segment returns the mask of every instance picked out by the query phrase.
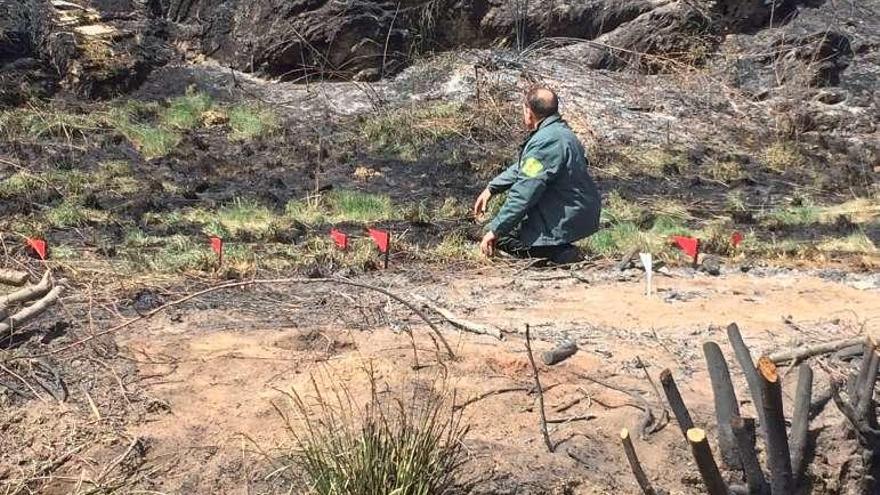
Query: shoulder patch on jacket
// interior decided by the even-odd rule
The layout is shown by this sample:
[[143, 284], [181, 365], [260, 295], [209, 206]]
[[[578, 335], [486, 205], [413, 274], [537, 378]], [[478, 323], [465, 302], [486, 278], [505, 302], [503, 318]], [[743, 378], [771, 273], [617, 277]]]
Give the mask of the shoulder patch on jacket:
[[533, 157], [527, 157], [524, 161], [521, 169], [523, 174], [527, 177], [532, 178], [536, 177], [544, 168], [543, 164], [537, 159]]

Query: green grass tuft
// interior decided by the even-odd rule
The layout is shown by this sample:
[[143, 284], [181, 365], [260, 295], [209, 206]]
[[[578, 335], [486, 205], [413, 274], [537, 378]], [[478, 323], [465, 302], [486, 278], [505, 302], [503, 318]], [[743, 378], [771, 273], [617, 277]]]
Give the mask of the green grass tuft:
[[[328, 392], [319, 390], [317, 382], [313, 380], [318, 406], [308, 405], [294, 390], [292, 404], [293, 414], [282, 414], [296, 446], [290, 457], [292, 462], [306, 474], [312, 492], [321, 495], [444, 495], [452, 493], [456, 477], [461, 472], [466, 453], [463, 442], [468, 430], [462, 423], [461, 411], [454, 411], [444, 396], [434, 391], [407, 394], [405, 398], [379, 399], [385, 395], [372, 392], [370, 402], [361, 407], [346, 389]], [[295, 424], [290, 416], [299, 416], [302, 424]]]
[[229, 137], [234, 140], [250, 140], [269, 135], [277, 130], [280, 126], [280, 122], [278, 116], [273, 112], [268, 109], [253, 106], [243, 105], [239, 105], [228, 109], [229, 125], [232, 131]]
[[170, 101], [168, 107], [164, 108], [160, 114], [160, 121], [161, 125], [172, 129], [183, 130], [189, 130], [200, 126], [202, 122], [202, 114], [212, 108], [213, 102], [210, 96], [204, 93], [188, 91], [186, 95], [175, 98]]
[[409, 160], [417, 160], [428, 147], [444, 140], [467, 133], [470, 124], [465, 117], [465, 107], [458, 103], [433, 103], [431, 104], [398, 109], [383, 113], [378, 113], [366, 119], [361, 126], [361, 136], [372, 149]]

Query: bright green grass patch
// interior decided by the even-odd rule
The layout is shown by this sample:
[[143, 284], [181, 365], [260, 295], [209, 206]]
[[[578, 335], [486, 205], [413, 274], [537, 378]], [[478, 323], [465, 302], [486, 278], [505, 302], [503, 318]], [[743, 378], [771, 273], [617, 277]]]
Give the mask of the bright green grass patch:
[[268, 109], [253, 106], [243, 105], [238, 105], [228, 109], [229, 125], [231, 129], [230, 139], [237, 140], [248, 140], [269, 135], [277, 130], [280, 126], [280, 122], [278, 116], [273, 112]]
[[61, 203], [49, 209], [45, 214], [45, 218], [50, 225], [57, 228], [63, 228], [80, 227], [90, 223], [102, 223], [109, 220], [110, 215], [106, 212], [96, 210], [85, 207], [77, 197], [69, 197], [64, 199]]
[[761, 222], [767, 226], [792, 226], [807, 225], [819, 222], [821, 217], [821, 209], [812, 205], [803, 205], [805, 206], [786, 207], [770, 211], [760, 217]]
[[168, 106], [161, 111], [159, 116], [161, 125], [172, 129], [185, 130], [193, 129], [200, 126], [202, 122], [202, 115], [212, 107], [213, 101], [210, 96], [204, 93], [188, 91], [186, 95], [174, 98], [169, 102]]
[[20, 171], [0, 181], [0, 198], [11, 198], [43, 189], [48, 186], [45, 180], [37, 174], [35, 174], [25, 171]]
[[324, 195], [292, 202], [287, 205], [287, 213], [292, 219], [307, 224], [351, 222], [371, 222], [394, 219], [400, 212], [395, 209], [389, 196], [349, 190], [336, 190]]

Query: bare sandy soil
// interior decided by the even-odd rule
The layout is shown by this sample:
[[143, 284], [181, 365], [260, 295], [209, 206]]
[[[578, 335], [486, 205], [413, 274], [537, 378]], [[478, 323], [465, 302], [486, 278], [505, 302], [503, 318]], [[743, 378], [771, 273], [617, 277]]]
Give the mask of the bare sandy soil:
[[[617, 280], [603, 271], [584, 271], [591, 283], [575, 280], [563, 270], [516, 272], [489, 267], [401, 286], [393, 273], [378, 276], [374, 283], [432, 297], [470, 321], [497, 325], [506, 332], [504, 341], [443, 328], [458, 357], [439, 364], [425, 326], [409, 319], [416, 334], [422, 368], [414, 371], [408, 337], [394, 331], [410, 317], [394, 303], [357, 290], [330, 290], [326, 301], [295, 303], [300, 292], [292, 290], [290, 299], [262, 315], [244, 302], [230, 306], [208, 304], [195, 311], [168, 312], [128, 329], [118, 337], [120, 347], [128, 349], [149, 408], [140, 420], [123, 425], [124, 435], [146, 444], [144, 464], [153, 467], [152, 493], [258, 493], [303, 491], [294, 474], [284, 478], [269, 476], [291, 440], [275, 407], [289, 412], [285, 392], [293, 388], [308, 397], [311, 375], [323, 383], [343, 384], [359, 399], [365, 399], [370, 385], [364, 369], [372, 366], [377, 384], [397, 391], [421, 382], [454, 390], [458, 404], [490, 391], [532, 384], [521, 332], [527, 322], [533, 327], [535, 352], [545, 351], [564, 338], [576, 341], [581, 349], [573, 358], [553, 367], [541, 366], [550, 418], [594, 417], [551, 427], [551, 437], [559, 443], [555, 454], [548, 453], [541, 438], [535, 396], [519, 391], [488, 396], [464, 408], [471, 430], [467, 442], [475, 493], [637, 493], [616, 435], [623, 426], [635, 431], [641, 415], [629, 396], [587, 380], [584, 375], [639, 392], [654, 405], [658, 403], [637, 361], [641, 359], [654, 381], [663, 368], [670, 367], [698, 423], [713, 429], [711, 392], [700, 346], [707, 340], [716, 340], [729, 358], [744, 411], [752, 412], [743, 380], [724, 337], [724, 325], [736, 321], [755, 355], [801, 344], [856, 335], [864, 328], [874, 328], [880, 315], [880, 292], [788, 271], [768, 276], [732, 273], [718, 277], [680, 275], [655, 279], [658, 293], [646, 299], [641, 279]], [[640, 455], [657, 485], [676, 493], [700, 493], [698, 477], [675, 421], [636, 444]], [[828, 457], [819, 455], [814, 463], [815, 493], [834, 493], [835, 473], [829, 473]], [[68, 477], [94, 478], [107, 465], [91, 464], [82, 456], [67, 466]], [[841, 423], [839, 413], [830, 405], [812, 425]], [[371, 322], [368, 307], [387, 309], [391, 326]], [[32, 422], [58, 413], [34, 403], [27, 414]], [[342, 315], [337, 306], [352, 303], [364, 317]], [[554, 411], [580, 397], [584, 399], [562, 412]], [[817, 369], [817, 388], [828, 382]], [[785, 382], [786, 395], [793, 390], [793, 378]], [[94, 452], [112, 445], [95, 445], [86, 450]], [[302, 316], [323, 313], [326, 317], [317, 320]]]

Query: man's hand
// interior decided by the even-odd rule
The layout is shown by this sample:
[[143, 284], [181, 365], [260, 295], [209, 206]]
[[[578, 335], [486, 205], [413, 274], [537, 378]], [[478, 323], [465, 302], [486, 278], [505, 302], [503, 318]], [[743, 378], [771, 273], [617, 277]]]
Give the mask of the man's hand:
[[485, 234], [481, 242], [480, 247], [483, 254], [489, 257], [493, 256], [495, 252], [496, 238], [495, 233], [490, 231]]
[[476, 200], [474, 206], [473, 212], [475, 217], [477, 217], [482, 214], [486, 212], [487, 207], [488, 203], [492, 196], [492, 194], [488, 187], [483, 190]]

